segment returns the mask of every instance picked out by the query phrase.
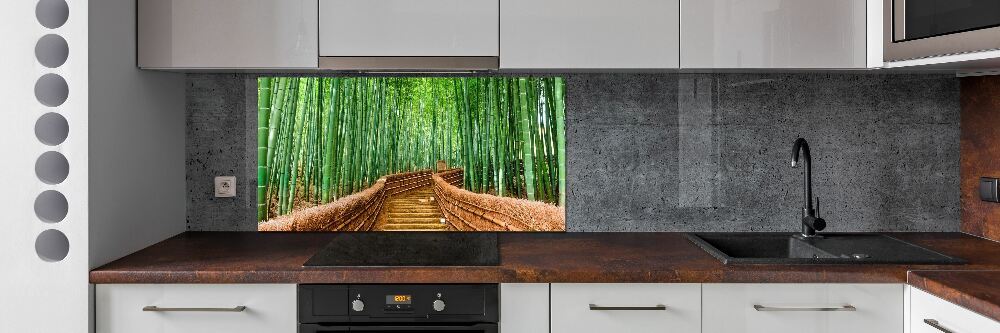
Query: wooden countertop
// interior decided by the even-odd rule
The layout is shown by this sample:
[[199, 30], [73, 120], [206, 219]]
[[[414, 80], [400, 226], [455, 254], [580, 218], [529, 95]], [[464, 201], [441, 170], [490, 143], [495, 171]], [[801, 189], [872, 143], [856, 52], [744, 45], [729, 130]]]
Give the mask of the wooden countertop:
[[303, 263], [333, 237], [328, 233], [191, 232], [187, 232], [154, 245], [90, 272], [90, 283], [112, 283], [494, 283], [517, 282], [684, 282], [699, 283], [727, 282], [824, 283], [904, 283], [909, 270], [1000, 270], [1000, 244], [961, 233], [895, 233], [891, 236], [969, 261], [967, 265], [760, 265], [726, 266], [687, 240], [682, 233], [504, 233], [499, 237], [501, 265], [488, 267], [302, 267]]
[[1000, 270], [978, 271], [967, 271], [944, 270], [940, 271], [912, 271], [908, 273], [907, 283], [911, 285], [943, 299], [981, 314], [994, 320], [1000, 321]]

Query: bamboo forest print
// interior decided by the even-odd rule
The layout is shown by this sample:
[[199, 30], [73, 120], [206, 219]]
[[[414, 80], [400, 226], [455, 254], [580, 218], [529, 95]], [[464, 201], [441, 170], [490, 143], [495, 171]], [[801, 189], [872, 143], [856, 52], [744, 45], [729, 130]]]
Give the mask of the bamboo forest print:
[[565, 83], [560, 77], [259, 77], [257, 81], [258, 140], [257, 218], [260, 231], [565, 231], [566, 158], [565, 153]]

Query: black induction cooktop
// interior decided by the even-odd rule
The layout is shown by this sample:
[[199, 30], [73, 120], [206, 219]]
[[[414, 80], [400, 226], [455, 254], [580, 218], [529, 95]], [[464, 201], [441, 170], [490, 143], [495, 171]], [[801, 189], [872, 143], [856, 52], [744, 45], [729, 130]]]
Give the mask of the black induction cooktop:
[[495, 266], [500, 264], [497, 233], [454, 232], [340, 232], [322, 249], [302, 265], [308, 267], [381, 266]]

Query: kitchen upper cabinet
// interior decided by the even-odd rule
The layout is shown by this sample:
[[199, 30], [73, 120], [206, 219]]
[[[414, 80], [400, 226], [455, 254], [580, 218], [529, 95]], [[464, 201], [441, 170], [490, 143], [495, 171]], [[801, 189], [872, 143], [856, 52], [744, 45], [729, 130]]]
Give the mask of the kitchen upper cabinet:
[[500, 69], [659, 69], [678, 68], [679, 41], [678, 32], [680, 25], [678, 0], [503, 0], [500, 5]]
[[317, 67], [317, 38], [318, 26], [317, 0], [138, 0], [138, 65], [142, 68], [177, 69], [226, 69], [231, 68], [258, 69], [313, 69]]
[[910, 309], [909, 320], [910, 333], [940, 333], [944, 332], [953, 333], [1000, 333], [1000, 322], [995, 321], [918, 289], [910, 287]]
[[642, 333], [666, 332], [679, 333], [700, 333], [701, 303], [701, 285], [680, 283], [674, 284], [578, 284], [562, 283], [551, 285], [551, 333], [596, 333], [619, 332]]
[[881, 1], [864, 0], [681, 0], [681, 68], [861, 68], [881, 66]]
[[839, 332], [862, 333], [903, 333], [905, 287], [899, 284], [703, 284], [703, 333], [822, 333]]
[[499, 0], [319, 0], [320, 20], [319, 32], [320, 56], [328, 57], [499, 57]]

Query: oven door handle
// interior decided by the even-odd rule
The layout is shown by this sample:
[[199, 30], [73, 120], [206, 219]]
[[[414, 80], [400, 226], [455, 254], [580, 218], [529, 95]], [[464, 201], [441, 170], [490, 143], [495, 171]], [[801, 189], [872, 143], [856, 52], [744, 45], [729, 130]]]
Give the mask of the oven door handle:
[[300, 324], [299, 327], [298, 333], [320, 333], [341, 332], [345, 332], [349, 331], [349, 326], [324, 326], [316, 324]]
[[350, 326], [349, 331], [366, 331], [389, 332], [426, 332], [449, 331], [478, 332], [487, 333], [498, 333], [498, 328], [496, 324], [492, 324], [480, 323], [481, 324], [444, 326], [436, 325], [422, 326], [390, 325], [366, 326]]

